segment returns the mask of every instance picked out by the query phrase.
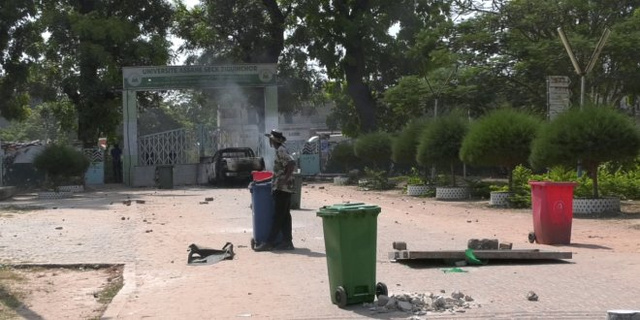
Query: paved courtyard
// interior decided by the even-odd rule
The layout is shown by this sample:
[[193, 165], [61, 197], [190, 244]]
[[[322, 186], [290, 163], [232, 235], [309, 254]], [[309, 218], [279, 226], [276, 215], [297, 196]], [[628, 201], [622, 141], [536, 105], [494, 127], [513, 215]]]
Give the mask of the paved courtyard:
[[[331, 303], [324, 244], [322, 219], [315, 215], [320, 207], [349, 201], [378, 205], [382, 210], [377, 220], [377, 279], [388, 286], [389, 294], [460, 291], [474, 299], [474, 306], [463, 313], [431, 313], [418, 318], [491, 319], [605, 319], [608, 309], [640, 309], [640, 214], [603, 219], [573, 219], [572, 245], [553, 246], [528, 243], [526, 234], [533, 229], [531, 210], [490, 209], [484, 201], [442, 202], [429, 198], [408, 197], [397, 190], [381, 192], [363, 191], [356, 187], [314, 182], [303, 185], [302, 209], [292, 211], [295, 251], [255, 252], [251, 250], [252, 226], [251, 194], [247, 188], [178, 187], [172, 190], [133, 189], [116, 186], [107, 186], [63, 200], [39, 200], [29, 196], [19, 196], [3, 205], [40, 206], [45, 209], [0, 218], [0, 260], [15, 263], [61, 264], [90, 263], [125, 264], [125, 285], [104, 314], [106, 319], [238, 319], [342, 319], [359, 318], [406, 319], [414, 315], [400, 311], [384, 313], [372, 312], [369, 307], [354, 305], [341, 309]], [[409, 250], [421, 251], [442, 250], [465, 250], [469, 238], [493, 238], [513, 243], [513, 249], [532, 249], [573, 252], [573, 258], [564, 262], [507, 262], [492, 261], [482, 266], [465, 266], [462, 273], [443, 272], [452, 267], [441, 263], [397, 263], [388, 260], [394, 241], [406, 241]], [[227, 242], [234, 243], [236, 258], [211, 265], [187, 266], [187, 246], [192, 243], [219, 249]], [[539, 296], [538, 301], [529, 301], [526, 296], [531, 290]], [[204, 202], [210, 196], [214, 201]]]

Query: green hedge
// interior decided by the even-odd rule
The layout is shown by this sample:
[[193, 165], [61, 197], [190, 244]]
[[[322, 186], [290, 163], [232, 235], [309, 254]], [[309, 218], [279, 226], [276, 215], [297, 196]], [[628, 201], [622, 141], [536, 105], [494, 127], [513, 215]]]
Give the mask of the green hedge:
[[75, 149], [68, 145], [50, 144], [39, 154], [34, 158], [34, 167], [40, 171], [45, 172], [47, 180], [55, 187], [59, 186], [64, 183], [70, 183], [72, 179], [83, 177], [87, 170], [90, 164], [89, 159], [80, 151]]

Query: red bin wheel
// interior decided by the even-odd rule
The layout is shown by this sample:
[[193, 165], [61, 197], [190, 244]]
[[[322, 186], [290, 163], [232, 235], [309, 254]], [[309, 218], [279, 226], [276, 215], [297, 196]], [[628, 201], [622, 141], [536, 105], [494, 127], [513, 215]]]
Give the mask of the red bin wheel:
[[530, 243], [534, 243], [532, 242], [536, 241], [536, 237], [534, 232], [530, 232], [528, 235], [528, 240]]

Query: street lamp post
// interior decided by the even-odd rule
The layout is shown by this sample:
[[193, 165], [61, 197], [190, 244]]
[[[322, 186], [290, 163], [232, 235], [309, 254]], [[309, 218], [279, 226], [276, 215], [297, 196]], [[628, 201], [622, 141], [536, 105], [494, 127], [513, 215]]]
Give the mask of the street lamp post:
[[[580, 98], [580, 108], [582, 109], [584, 105], [585, 85], [585, 78], [588, 73], [592, 70], [611, 32], [606, 27], [598, 42], [588, 62], [585, 70], [582, 70], [577, 60], [569, 42], [564, 32], [560, 26], [557, 30], [561, 40], [570, 58], [576, 72], [580, 77], [581, 81]], [[577, 172], [578, 177], [582, 177], [581, 161], [578, 161]]]
[[587, 74], [591, 72], [595, 65], [595, 63], [599, 56], [611, 32], [607, 27], [605, 29], [597, 44], [595, 49], [590, 58], [585, 69], [586, 70], [582, 70], [577, 60], [569, 42], [561, 26], [557, 30], [559, 34], [561, 40], [570, 58], [576, 72], [580, 77], [581, 81], [580, 98], [580, 105], [581, 109], [584, 105], [585, 85], [585, 78]]

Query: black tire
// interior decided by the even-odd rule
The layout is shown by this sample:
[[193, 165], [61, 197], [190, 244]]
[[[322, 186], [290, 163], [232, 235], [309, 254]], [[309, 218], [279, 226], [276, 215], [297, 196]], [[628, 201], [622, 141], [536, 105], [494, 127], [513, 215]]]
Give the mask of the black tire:
[[378, 282], [376, 285], [376, 297], [378, 297], [381, 295], [388, 296], [388, 290], [387, 285], [381, 282]]
[[225, 176], [224, 172], [220, 171], [219, 170], [219, 174], [216, 174], [215, 180], [216, 182], [216, 186], [221, 187], [227, 186], [226, 185]]
[[334, 296], [335, 294], [336, 305], [341, 308], [344, 308], [347, 304], [347, 295], [345, 290], [342, 286], [338, 286], [335, 291]]
[[255, 239], [253, 238], [251, 238], [250, 242], [250, 246], [252, 250], [255, 250], [256, 244]]
[[528, 240], [530, 243], [534, 243], [532, 242], [536, 241], [536, 237], [534, 232], [530, 232], [528, 235]]

